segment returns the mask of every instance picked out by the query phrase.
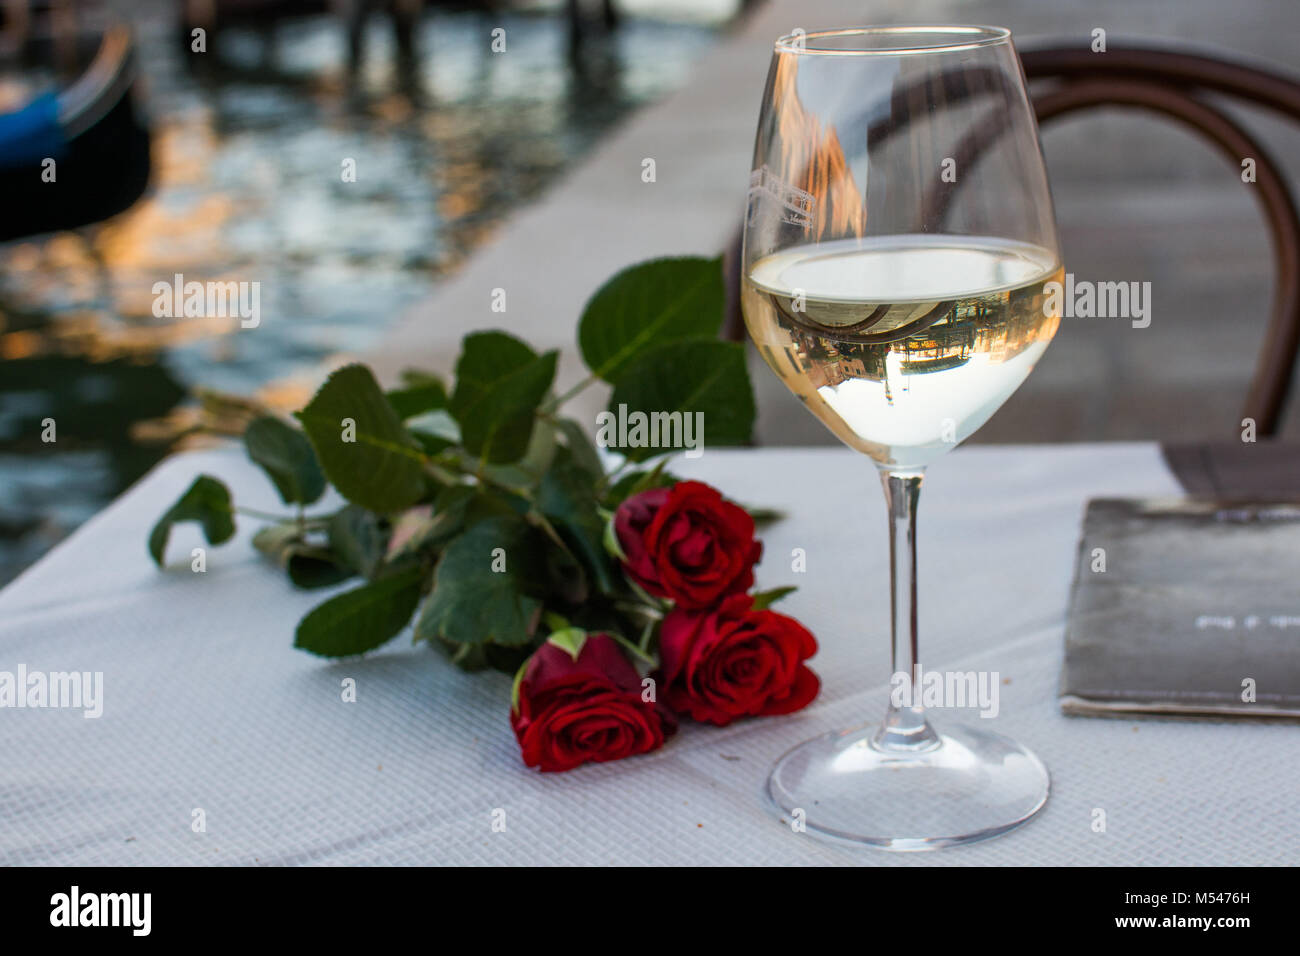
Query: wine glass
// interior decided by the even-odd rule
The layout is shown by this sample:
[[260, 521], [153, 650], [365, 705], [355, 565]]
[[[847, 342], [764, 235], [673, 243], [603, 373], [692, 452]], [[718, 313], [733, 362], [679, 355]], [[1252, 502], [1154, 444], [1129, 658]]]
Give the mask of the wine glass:
[[1048, 772], [1034, 754], [1007, 738], [976, 727], [933, 728], [919, 702], [915, 511], [926, 465], [979, 428], [1025, 379], [1057, 330], [1059, 297], [1046, 288], [1063, 277], [1052, 205], [1034, 118], [1009, 30], [974, 26], [865, 27], [785, 36], [775, 46], [758, 126], [744, 232], [742, 303], [748, 332], [767, 365], [833, 434], [876, 463], [890, 516], [892, 650], [894, 681], [882, 723], [826, 734], [794, 748], [775, 765], [767, 792], [781, 814], [826, 837], [898, 850], [930, 849], [993, 837], [1025, 821], [1046, 803]]

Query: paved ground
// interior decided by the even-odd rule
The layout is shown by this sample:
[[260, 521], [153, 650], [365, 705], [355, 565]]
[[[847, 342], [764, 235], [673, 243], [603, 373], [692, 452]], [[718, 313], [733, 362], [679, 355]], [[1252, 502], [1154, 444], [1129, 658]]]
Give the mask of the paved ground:
[[[1267, 0], [1224, 5], [1212, 0], [1109, 0], [1072, 4], [1034, 0], [920, 0], [868, 3], [845, 0], [770, 0], [700, 63], [686, 90], [635, 116], [547, 197], [521, 213], [432, 300], [411, 314], [373, 359], [390, 372], [413, 360], [450, 367], [462, 332], [498, 322], [543, 347], [566, 347], [561, 382], [575, 380], [581, 369], [571, 346], [576, 315], [588, 294], [617, 267], [654, 254], [719, 251], [735, 227], [747, 178], [754, 126], [772, 39], [798, 26], [807, 30], [872, 22], [970, 22], [1009, 25], [1022, 43], [1036, 37], [1085, 37], [1098, 26], [1111, 38], [1138, 38], [1214, 46], [1300, 73], [1300, 6]], [[1083, 279], [1152, 281], [1153, 321], [1145, 330], [1114, 319], [1068, 319], [1036, 373], [977, 437], [985, 441], [1227, 437], [1236, 434], [1239, 408], [1267, 319], [1272, 267], [1267, 236], [1239, 172], [1190, 135], [1137, 114], [1115, 111], [1062, 121], [1043, 132], [1068, 270]], [[759, 368], [760, 438], [766, 444], [820, 443], [830, 440], [763, 368]], [[1237, 112], [1290, 169], [1294, 191], [1300, 170], [1300, 128], [1290, 128], [1256, 112]], [[489, 311], [491, 289], [508, 289], [507, 316]], [[641, 161], [656, 158], [657, 182], [641, 183]], [[1300, 412], [1294, 401], [1287, 436], [1300, 437]]]

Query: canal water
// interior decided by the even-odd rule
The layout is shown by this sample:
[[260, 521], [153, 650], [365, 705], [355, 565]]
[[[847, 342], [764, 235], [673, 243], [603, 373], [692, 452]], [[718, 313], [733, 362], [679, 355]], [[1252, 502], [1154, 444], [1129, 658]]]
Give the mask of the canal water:
[[[281, 22], [272, 29], [223, 32], [204, 54], [187, 53], [170, 18], [177, 4], [148, 0], [132, 4], [146, 81], [142, 90], [154, 137], [152, 191], [127, 213], [91, 230], [0, 245], [0, 585], [10, 579], [165, 456], [193, 420], [193, 389], [206, 388], [295, 402], [292, 381], [305, 381], [328, 355], [363, 351], [508, 217], [586, 152], [629, 111], [676, 88], [727, 20], [728, 2], [664, 11], [645, 1], [607, 37], [595, 36], [574, 55], [563, 15], [427, 11], [417, 34], [418, 64], [411, 72], [396, 69], [391, 31], [381, 18], [371, 24], [362, 68], [349, 75], [343, 29], [327, 15]], [[258, 282], [262, 320], [256, 335], [238, 335], [238, 319], [158, 318], [152, 287], [178, 274], [187, 280]], [[0, 92], [12, 93], [32, 78], [13, 74], [0, 77]], [[42, 441], [42, 421], [55, 419], [57, 441]], [[505, 29], [505, 53], [490, 50], [495, 28]], [[356, 182], [343, 182], [342, 163], [355, 159]]]

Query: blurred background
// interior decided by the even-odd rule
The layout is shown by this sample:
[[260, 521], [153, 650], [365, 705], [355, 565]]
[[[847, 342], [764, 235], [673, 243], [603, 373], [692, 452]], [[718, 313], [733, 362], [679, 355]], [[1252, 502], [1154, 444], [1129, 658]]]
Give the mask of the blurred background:
[[[71, 230], [42, 232], [0, 244], [0, 585], [165, 456], [195, 420], [195, 388], [259, 396], [281, 407], [296, 407], [330, 355], [364, 352], [403, 311], [422, 298], [515, 209], [528, 202], [633, 109], [674, 89], [739, 9], [740, 0], [618, 0], [611, 25], [600, 0], [583, 3], [578, 20], [563, 0], [547, 3], [418, 3], [408, 25], [384, 3], [131, 0], [112, 4], [0, 1], [4, 19], [0, 112], [16, 113], [43, 91], [68, 88], [84, 74], [112, 22], [128, 23], [134, 36], [129, 95], [149, 133], [152, 163], [146, 191], [124, 213]], [[259, 280], [262, 313], [276, 318], [250, 336], [223, 318], [157, 319], [152, 313], [152, 283], [180, 272], [188, 280]], [[95, 179], [106, 194], [136, 174], [101, 157]], [[39, 180], [14, 174], [3, 190], [39, 191]], [[341, 157], [359, 161], [356, 182], [341, 181]], [[40, 440], [45, 417], [57, 421], [57, 443]], [[505, 29], [505, 52], [492, 52], [492, 29]], [[192, 50], [195, 26], [206, 29], [206, 51]], [[117, 148], [128, 135], [116, 128], [108, 139]]]
[[[0, 176], [4, 177], [0, 241], [0, 584], [5, 583], [190, 436], [205, 388], [255, 397], [283, 410], [299, 405], [334, 363], [359, 355], [390, 377], [408, 365], [450, 369], [462, 334], [474, 328], [502, 326], [541, 348], [562, 348], [561, 388], [579, 376], [572, 335], [582, 302], [614, 270], [650, 255], [723, 252], [739, 227], [757, 112], [773, 38], [794, 31], [888, 22], [975, 22], [1011, 26], [1019, 42], [1106, 37], [1223, 53], [1277, 71], [1298, 69], [1300, 6], [1290, 0], [1092, 0], [582, 0], [469, 2], [258, 0], [0, 0]], [[1129, 109], [1084, 112], [1043, 130], [1068, 272], [1086, 280], [1152, 282], [1152, 326], [1139, 330], [1118, 319], [1066, 320], [1038, 370], [978, 436], [982, 442], [1233, 437], [1267, 322], [1274, 272], [1268, 234], [1241, 172], [1187, 131]], [[262, 319], [254, 330], [231, 318], [154, 316], [152, 285], [178, 274], [188, 281], [258, 281]], [[756, 362], [760, 442], [803, 445], [833, 441]], [[1223, 105], [1279, 159], [1295, 192], [1300, 127], [1254, 107]], [[52, 123], [70, 139], [53, 184], [40, 179]], [[490, 311], [493, 289], [509, 291], [508, 313]], [[46, 418], [57, 422], [57, 442], [41, 440]], [[345, 160], [355, 159], [355, 182], [339, 176]], [[644, 159], [655, 159], [655, 181], [643, 180]], [[1292, 413], [1282, 435], [1300, 433]]]

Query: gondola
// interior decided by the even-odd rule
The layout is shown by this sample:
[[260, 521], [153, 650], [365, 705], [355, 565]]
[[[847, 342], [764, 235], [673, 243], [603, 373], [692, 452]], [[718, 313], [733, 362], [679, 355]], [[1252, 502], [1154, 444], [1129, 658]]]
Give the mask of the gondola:
[[6, 200], [0, 208], [0, 241], [77, 228], [102, 221], [129, 208], [145, 193], [150, 177], [150, 135], [137, 104], [138, 73], [134, 40], [128, 27], [116, 23], [97, 33], [69, 35], [66, 30], [52, 27], [39, 34], [29, 30], [29, 22], [15, 22], [10, 4], [0, 14], [0, 30], [9, 52], [25, 68], [47, 68], [56, 64], [71, 81], [38, 92], [19, 108], [0, 115], [0, 187]]

